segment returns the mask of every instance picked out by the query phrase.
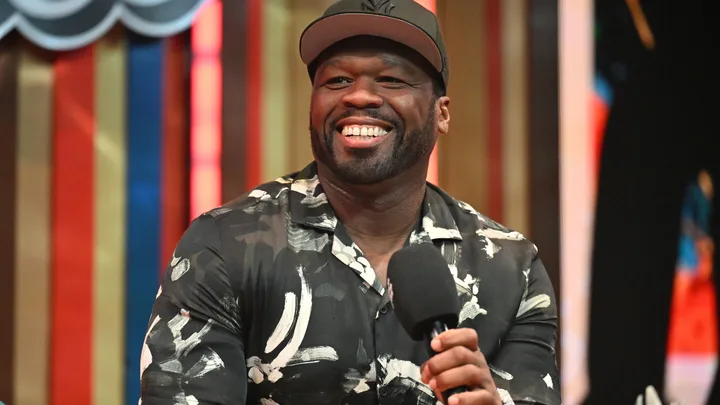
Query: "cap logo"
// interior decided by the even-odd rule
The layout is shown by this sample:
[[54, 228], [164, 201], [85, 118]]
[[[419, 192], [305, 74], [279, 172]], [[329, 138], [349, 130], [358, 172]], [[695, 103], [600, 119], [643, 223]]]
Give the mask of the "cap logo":
[[395, 7], [395, 5], [388, 0], [363, 0], [362, 7], [363, 11], [369, 11], [373, 12], [386, 14], [390, 14]]

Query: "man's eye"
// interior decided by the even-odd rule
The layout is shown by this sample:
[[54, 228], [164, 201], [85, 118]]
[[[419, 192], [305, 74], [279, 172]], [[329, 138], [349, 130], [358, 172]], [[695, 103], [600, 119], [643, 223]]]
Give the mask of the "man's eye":
[[345, 77], [335, 77], [330, 79], [326, 82], [326, 85], [331, 86], [336, 86], [334, 87], [346, 85], [352, 82], [351, 81], [350, 79]]
[[406, 83], [402, 80], [394, 77], [385, 76], [383, 77], [379, 77], [378, 80], [380, 82], [394, 84], [404, 84]]

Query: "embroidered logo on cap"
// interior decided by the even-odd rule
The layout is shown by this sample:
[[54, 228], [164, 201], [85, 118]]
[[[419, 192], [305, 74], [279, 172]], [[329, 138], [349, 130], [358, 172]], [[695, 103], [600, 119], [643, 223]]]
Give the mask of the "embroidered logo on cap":
[[386, 14], [390, 14], [395, 7], [395, 5], [388, 0], [363, 0], [362, 7], [363, 11], [369, 11]]

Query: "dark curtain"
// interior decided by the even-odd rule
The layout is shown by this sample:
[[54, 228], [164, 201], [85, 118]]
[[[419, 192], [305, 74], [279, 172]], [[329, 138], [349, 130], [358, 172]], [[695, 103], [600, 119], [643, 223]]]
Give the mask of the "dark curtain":
[[[709, 1], [640, 1], [656, 41], [655, 49], [647, 49], [641, 42], [625, 1], [619, 0], [596, 1], [596, 68], [610, 83], [614, 90], [614, 97], [605, 133], [600, 166], [593, 250], [589, 351], [590, 393], [587, 405], [632, 404], [648, 385], [653, 385], [659, 392], [663, 390], [669, 315], [680, 227], [680, 213], [686, 187], [695, 180], [701, 168], [709, 171], [715, 183], [714, 212], [711, 229], [716, 245], [720, 245], [720, 209], [717, 195], [720, 184], [720, 142], [717, 75], [717, 62], [712, 62], [717, 51], [717, 32], [709, 10]], [[719, 388], [716, 380], [710, 404], [720, 404]], [[716, 248], [714, 273], [717, 284], [720, 262]]]

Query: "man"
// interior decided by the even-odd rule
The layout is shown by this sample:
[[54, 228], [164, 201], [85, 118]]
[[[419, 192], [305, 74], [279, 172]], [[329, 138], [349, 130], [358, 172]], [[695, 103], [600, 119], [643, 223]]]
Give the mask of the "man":
[[[153, 310], [142, 360], [142, 404], [436, 404], [447, 389], [466, 385], [470, 391], [451, 396], [448, 404], [561, 404], [554, 348], [557, 318], [553, 290], [534, 245], [518, 234], [499, 225], [425, 181], [430, 154], [438, 136], [449, 131], [448, 68], [443, 41], [434, 15], [411, 0], [340, 0], [305, 30], [300, 42], [301, 58], [307, 63], [313, 87], [310, 116], [311, 143], [316, 161], [300, 172], [263, 185], [236, 200], [195, 219], [178, 244]], [[429, 360], [424, 344], [411, 340], [395, 317], [386, 286], [386, 268], [391, 255], [406, 244], [431, 243], [441, 250], [455, 279], [462, 308], [460, 328], [443, 333], [432, 343], [438, 354]]]

